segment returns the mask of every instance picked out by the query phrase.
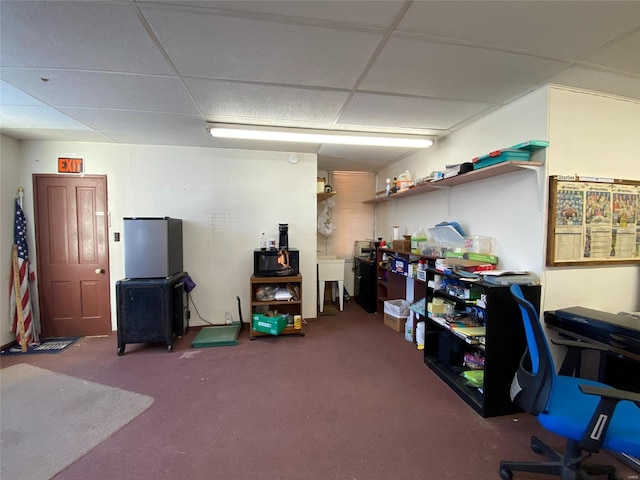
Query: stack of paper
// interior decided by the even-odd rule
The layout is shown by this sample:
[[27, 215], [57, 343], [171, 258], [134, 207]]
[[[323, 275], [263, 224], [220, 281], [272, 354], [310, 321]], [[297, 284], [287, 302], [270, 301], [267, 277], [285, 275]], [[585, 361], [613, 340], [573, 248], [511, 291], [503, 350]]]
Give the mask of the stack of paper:
[[473, 327], [456, 327], [458, 326], [450, 328], [454, 334], [463, 339], [470, 344], [479, 343], [479, 337], [482, 337], [486, 335], [486, 328], [481, 326]]
[[279, 287], [276, 292], [275, 295], [275, 300], [278, 301], [289, 301], [292, 297], [292, 295], [286, 287]]

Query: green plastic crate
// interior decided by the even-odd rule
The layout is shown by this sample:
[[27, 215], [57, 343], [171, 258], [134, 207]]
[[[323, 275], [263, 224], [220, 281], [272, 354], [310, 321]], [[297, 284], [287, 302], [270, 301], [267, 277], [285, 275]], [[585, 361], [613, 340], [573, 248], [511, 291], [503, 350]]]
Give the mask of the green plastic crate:
[[273, 335], [279, 335], [285, 328], [287, 326], [288, 320], [286, 315], [278, 315], [271, 317], [260, 314], [253, 314], [252, 319], [252, 328], [256, 331]]

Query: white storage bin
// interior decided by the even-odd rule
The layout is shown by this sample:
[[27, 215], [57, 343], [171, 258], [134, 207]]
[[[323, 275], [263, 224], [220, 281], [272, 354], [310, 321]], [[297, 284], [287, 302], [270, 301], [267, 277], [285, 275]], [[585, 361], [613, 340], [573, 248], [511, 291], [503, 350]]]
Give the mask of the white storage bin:
[[410, 313], [410, 304], [407, 300], [401, 299], [396, 300], [384, 301], [384, 313], [392, 316], [398, 318], [407, 318]]

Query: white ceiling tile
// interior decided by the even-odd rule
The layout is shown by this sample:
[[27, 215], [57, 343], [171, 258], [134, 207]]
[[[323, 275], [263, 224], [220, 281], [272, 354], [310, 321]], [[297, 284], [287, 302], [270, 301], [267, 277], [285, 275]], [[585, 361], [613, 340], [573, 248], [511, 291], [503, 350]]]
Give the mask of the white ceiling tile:
[[177, 114], [158, 112], [149, 112], [102, 109], [65, 107], [60, 110], [75, 119], [98, 130], [128, 132], [151, 133], [162, 133], [186, 135], [199, 135], [197, 134], [209, 135], [206, 130], [206, 123], [199, 115]]
[[364, 159], [357, 159], [346, 157], [332, 157], [325, 155], [318, 155], [318, 170], [327, 171], [341, 171], [368, 172], [377, 171], [383, 168], [387, 164], [391, 162], [392, 158], [386, 158], [382, 160], [372, 159], [368, 158]]
[[170, 10], [161, 8], [143, 6], [142, 10], [167, 53], [181, 75], [208, 78], [346, 88], [350, 89], [363, 70], [381, 38], [381, 34], [368, 33], [321, 27], [237, 18], [179, 9]]
[[227, 117], [244, 118], [245, 122], [258, 119], [269, 121], [273, 120], [285, 125], [298, 121], [318, 123], [323, 123], [329, 126], [335, 121], [342, 107], [348, 96], [348, 92], [322, 90], [281, 86], [239, 83], [189, 78], [185, 82], [204, 115], [212, 117]]
[[[587, 62], [604, 66], [640, 76], [640, 29], [633, 34], [605, 47], [584, 59]], [[640, 10], [640, 3], [637, 2], [638, 10]]]
[[360, 86], [360, 90], [407, 94], [491, 103], [503, 103], [532, 89], [551, 75], [559, 72], [569, 64], [557, 61], [487, 49], [430, 42], [400, 37], [391, 39], [385, 47]]
[[615, 39], [640, 25], [640, 9], [637, 2], [595, 1], [442, 1], [421, 2], [413, 2], [397, 28], [403, 31], [414, 32], [525, 51], [532, 53], [560, 58], [581, 58], [599, 46]]
[[[481, 116], [539, 86], [552, 83], [640, 100], [640, 2], [594, 1], [559, 2], [427, 1], [251, 1], [122, 0], [92, 1], [0, 1], [0, 130], [15, 138], [270, 150], [318, 154], [319, 169], [374, 171], [407, 155], [405, 151], [380, 149], [213, 139], [206, 131], [206, 121], [341, 130], [417, 134], [439, 139]], [[52, 79], [47, 84], [39, 80], [44, 74]], [[387, 30], [399, 20], [398, 30]], [[407, 8], [404, 18], [396, 17]]]
[[[184, 5], [224, 10], [232, 12], [240, 12], [321, 21], [385, 28], [392, 22], [402, 6], [402, 2], [398, 1], [393, 2], [369, 1], [360, 0], [356, 1], [302, 1], [298, 0], [282, 1], [212, 1], [181, 1], [179, 5]], [[175, 3], [175, 0], [164, 0], [160, 3]]]
[[486, 103], [426, 98], [357, 93], [351, 100], [339, 119], [339, 123], [375, 125], [394, 127], [400, 130], [407, 128], [424, 128], [446, 130], [474, 115], [493, 106]]
[[21, 140], [54, 141], [87, 142], [112, 143], [112, 140], [100, 133], [90, 130], [74, 130], [71, 128], [58, 129], [38, 128], [0, 128], [0, 133]]
[[172, 70], [129, 5], [121, 3], [36, 1], [32, 2], [10, 2], [2, 1], [0, 54], [3, 66], [34, 67], [49, 67], [144, 73], [171, 74]]
[[601, 92], [605, 91], [609, 94], [627, 98], [640, 100], [640, 78], [616, 74], [605, 70], [592, 69], [576, 66], [565, 70], [549, 79], [549, 83], [579, 88], [596, 92]]
[[367, 147], [343, 145], [335, 145], [323, 144], [318, 152], [319, 155], [325, 155], [330, 157], [353, 158], [361, 159], [382, 160], [392, 157], [398, 157], [416, 151], [415, 149], [411, 149], [395, 147]]
[[33, 129], [62, 129], [83, 130], [89, 130], [90, 128], [64, 114], [63, 112], [48, 106], [28, 105], [7, 105], [0, 108], [0, 126], [3, 128], [16, 128], [27, 127]]
[[11, 106], [30, 105], [34, 106], [38, 105], [42, 106], [44, 103], [29, 95], [17, 88], [4, 81], [0, 81], [0, 101], [2, 106]]
[[[198, 110], [179, 78], [153, 75], [130, 74], [42, 69], [4, 69], [3, 78], [12, 84], [17, 85], [27, 93], [51, 105], [58, 106], [74, 106], [186, 113], [198, 113]], [[45, 82], [41, 81], [43, 77], [49, 80]]]
[[207, 133], [198, 135], [178, 135], [163, 133], [156, 133], [136, 132], [136, 133], [107, 130], [103, 132], [118, 143], [131, 144], [154, 145], [165, 145], [191, 147], [205, 147], [222, 148], [223, 146], [218, 140]]

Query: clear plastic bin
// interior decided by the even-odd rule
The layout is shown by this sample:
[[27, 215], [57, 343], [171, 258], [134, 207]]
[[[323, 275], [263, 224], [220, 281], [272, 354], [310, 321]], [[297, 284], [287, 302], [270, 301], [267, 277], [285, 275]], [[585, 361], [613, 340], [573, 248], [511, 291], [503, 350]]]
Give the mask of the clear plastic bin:
[[473, 235], [464, 237], [465, 239], [465, 246], [466, 252], [481, 253], [493, 253], [493, 237]]
[[430, 256], [435, 257], [444, 258], [447, 252], [465, 252], [466, 250], [463, 244], [430, 242], [419, 242], [418, 246], [420, 250], [420, 254], [424, 256]]

